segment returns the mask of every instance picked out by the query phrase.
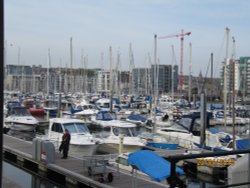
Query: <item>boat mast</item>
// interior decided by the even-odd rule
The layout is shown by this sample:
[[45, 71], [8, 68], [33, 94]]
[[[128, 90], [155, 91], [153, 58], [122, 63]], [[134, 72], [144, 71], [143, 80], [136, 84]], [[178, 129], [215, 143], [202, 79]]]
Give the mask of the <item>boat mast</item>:
[[189, 87], [188, 98], [190, 104], [191, 101], [191, 81], [192, 67], [192, 45], [193, 44], [189, 43], [190, 50], [189, 48], [190, 52], [189, 57]]
[[[20, 63], [21, 50], [19, 46], [18, 49], [18, 68], [19, 72], [18, 73], [18, 77], [21, 77], [21, 73], [22, 71]], [[21, 81], [17, 83], [19, 83], [19, 86], [18, 84], [17, 88], [20, 92], [22, 88], [21, 84]], [[19, 78], [20, 80], [22, 79], [20, 78]]]
[[82, 86], [82, 93], [84, 93], [84, 70], [85, 72], [84, 67], [84, 58], [83, 53], [84, 55], [84, 51], [85, 50], [81, 49], [81, 63], [82, 69], [81, 70], [83, 71], [80, 71], [81, 79], [82, 77], [80, 84], [81, 82], [80, 86]]
[[84, 56], [84, 93], [86, 97], [87, 92], [88, 88], [87, 90], [88, 87], [88, 83], [87, 85], [88, 81], [87, 83], [88, 78], [87, 73], [88, 73], [87, 69], [88, 57], [87, 54], [85, 58]]
[[48, 65], [47, 72], [47, 97], [49, 97], [50, 91], [50, 74], [51, 60], [50, 51], [50, 47], [48, 50], [48, 63], [47, 67]]
[[24, 62], [22, 65], [21, 79], [21, 91], [23, 94], [25, 90], [24, 87]]
[[214, 89], [213, 84], [213, 53], [211, 53], [211, 84], [210, 97], [211, 97], [210, 101], [212, 102], [213, 98], [213, 95], [212, 97]]
[[74, 81], [73, 66], [73, 44], [72, 43], [73, 39], [74, 38], [70, 37], [70, 65], [71, 73], [70, 78], [71, 76], [71, 92], [74, 93], [75, 92]]
[[115, 69], [116, 75], [115, 73], [116, 79], [116, 93], [119, 100], [120, 98], [120, 86], [119, 71], [119, 67], [121, 67], [120, 60], [120, 53], [118, 50], [117, 54], [117, 58], [116, 71]]
[[226, 52], [225, 56], [224, 69], [224, 98], [223, 96], [224, 102], [224, 129], [226, 133], [227, 118], [226, 116], [227, 108], [227, 69], [228, 55], [228, 51], [229, 35], [229, 31], [230, 31], [228, 27], [226, 27]]
[[172, 66], [171, 77], [172, 81], [171, 86], [171, 90], [172, 104], [174, 101], [174, 75], [175, 71], [174, 67], [176, 60], [175, 62], [175, 57], [174, 46], [173, 45], [171, 46], [172, 50]]
[[65, 67], [65, 71], [64, 76], [65, 82], [64, 86], [64, 90], [67, 94], [69, 92], [68, 89], [68, 68], [66, 63]]
[[[151, 57], [149, 52], [148, 54], [148, 62], [149, 68], [147, 68], [147, 80], [148, 88], [147, 86], [148, 90], [147, 88], [147, 94], [151, 96], [152, 96], [152, 91], [151, 76], [150, 72], [151, 64]], [[151, 110], [151, 106], [152, 102], [151, 101], [153, 100], [150, 100], [150, 108]]]
[[113, 81], [112, 66], [112, 48], [110, 45], [109, 49], [110, 59], [110, 111], [113, 111], [113, 99], [112, 101], [113, 95]]
[[233, 123], [232, 121], [233, 131], [233, 147], [234, 151], [236, 149], [236, 145], [235, 141], [236, 137], [235, 134], [236, 136], [235, 125], [235, 39], [236, 38], [232, 37], [233, 41], [233, 47], [232, 62], [232, 117]]
[[156, 107], [157, 103], [158, 91], [158, 85], [157, 70], [157, 36], [155, 33], [154, 38], [154, 65], [155, 63], [154, 72], [154, 109], [153, 107], [154, 113], [154, 118], [153, 133], [154, 135], [156, 132]]
[[132, 49], [132, 45], [130, 42], [129, 47], [129, 94], [132, 94], [130, 95], [134, 94], [133, 87], [133, 76], [132, 72], [134, 68], [134, 57]]

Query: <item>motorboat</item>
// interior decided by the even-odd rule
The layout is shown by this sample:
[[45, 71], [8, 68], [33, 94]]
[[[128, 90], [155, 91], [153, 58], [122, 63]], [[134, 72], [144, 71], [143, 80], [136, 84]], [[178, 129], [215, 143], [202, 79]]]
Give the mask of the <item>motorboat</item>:
[[151, 130], [153, 129], [153, 126], [157, 127], [155, 128], [159, 128], [170, 127], [173, 123], [173, 117], [171, 120], [170, 118], [168, 114], [169, 113], [164, 113], [160, 111], [159, 110], [155, 110], [155, 111], [159, 111], [160, 112], [154, 112], [154, 114], [149, 117], [148, 117], [146, 125], [147, 128]]
[[[224, 110], [214, 110], [213, 113], [213, 118], [211, 121], [214, 126], [220, 130], [223, 131], [223, 130], [229, 133], [233, 134], [233, 129], [235, 129], [236, 134], [239, 135], [243, 135], [249, 128], [248, 123], [249, 125], [249, 118], [245, 117], [239, 117], [237, 113], [235, 113], [235, 118], [233, 122], [233, 117], [232, 113], [227, 112], [225, 118]], [[226, 124], [226, 129], [225, 126], [225, 122]]]
[[[175, 143], [179, 145], [181, 147], [189, 149], [197, 148], [197, 144], [200, 144], [200, 133], [201, 129], [200, 114], [198, 113], [195, 113], [191, 114], [183, 115], [181, 119], [177, 122], [176, 122], [170, 127], [163, 128], [159, 129], [156, 130], [156, 133], [160, 135], [166, 139], [167, 143]], [[221, 137], [217, 134], [212, 132], [207, 129], [206, 130], [206, 142], [205, 140], [206, 146], [213, 148], [221, 148], [228, 149], [223, 147], [223, 145], [221, 141]]]
[[11, 110], [13, 107], [17, 107], [22, 106], [20, 102], [16, 100], [9, 100], [9, 102], [8, 100], [4, 106], [5, 112], [5, 117], [10, 115]]
[[115, 113], [110, 111], [108, 111], [102, 110], [97, 113], [95, 117], [92, 117], [90, 127], [90, 131], [97, 135], [101, 138], [103, 139], [103, 144], [97, 149], [101, 153], [106, 153], [131, 152], [140, 149], [146, 145], [146, 140], [139, 137], [138, 138], [139, 132], [136, 125], [132, 123], [120, 120], [115, 119]]
[[35, 131], [39, 123], [37, 119], [31, 115], [29, 111], [24, 107], [20, 106], [16, 106], [11, 108], [8, 116], [6, 118], [5, 116], [4, 122], [6, 127], [12, 130], [23, 131]]
[[74, 109], [72, 106], [71, 110], [71, 114], [73, 114], [77, 116], [79, 115], [80, 117], [80, 115], [85, 116], [93, 115], [96, 114], [96, 113], [98, 110], [96, 106], [95, 105], [84, 102], [81, 103], [76, 105]]
[[85, 121], [79, 120], [80, 119], [59, 118], [51, 118], [49, 122], [49, 126], [48, 133], [45, 135], [40, 137], [42, 138], [40, 139], [47, 140], [53, 143], [56, 149], [59, 149], [65, 129], [69, 129], [68, 130], [71, 136], [69, 153], [74, 156], [78, 157], [82, 157], [88, 155], [94, 155], [98, 147], [101, 142], [101, 140], [96, 138], [91, 134], [90, 133]]
[[[218, 110], [213, 112], [214, 116], [215, 124], [222, 125], [223, 125], [225, 120], [226, 120], [226, 124], [232, 126], [233, 124], [233, 120], [232, 113], [227, 112], [226, 115], [226, 119], [225, 117], [224, 110]], [[235, 113], [235, 124], [238, 125], [247, 125], [245, 124], [249, 123], [249, 119], [247, 118], [237, 117]]]
[[40, 118], [43, 118], [45, 114], [45, 110], [43, 108], [40, 103], [40, 101], [36, 101], [32, 99], [28, 99], [23, 101], [24, 106], [28, 109], [32, 116]]
[[51, 99], [47, 99], [43, 101], [42, 102], [43, 109], [44, 109], [47, 116], [48, 117], [54, 118], [57, 117], [58, 111], [58, 101], [56, 101]]
[[145, 125], [147, 122], [147, 118], [144, 116], [140, 114], [133, 114], [129, 115], [126, 119], [126, 121], [133, 123], [137, 125]]
[[[95, 102], [95, 104], [97, 107], [98, 108], [102, 110], [110, 110], [111, 108], [111, 103], [109, 98], [101, 98]], [[112, 109], [117, 112], [121, 110], [122, 109], [119, 103], [120, 103], [118, 99], [114, 98], [112, 98]]]

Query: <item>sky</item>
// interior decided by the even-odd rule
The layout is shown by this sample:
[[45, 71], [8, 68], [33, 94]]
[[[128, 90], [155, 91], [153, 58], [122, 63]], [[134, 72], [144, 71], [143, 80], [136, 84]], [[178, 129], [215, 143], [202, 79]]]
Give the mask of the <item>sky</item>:
[[[234, 53], [236, 58], [244, 56], [250, 56], [250, 0], [244, 0], [41, 0], [5, 0], [5, 48], [7, 64], [40, 65], [48, 68], [48, 48], [50, 51], [51, 67], [70, 67], [70, 40], [72, 36], [73, 67], [101, 68], [109, 69], [111, 60], [112, 67], [117, 67], [121, 70], [129, 70], [129, 47], [131, 43], [134, 59], [134, 68], [144, 68], [156, 63], [169, 65], [174, 64], [180, 66], [180, 37], [172, 37], [161, 39], [160, 37], [180, 34], [182, 30], [192, 34], [184, 36], [183, 57], [183, 75], [190, 73], [196, 77], [200, 72], [205, 76], [210, 70], [210, 62], [211, 52], [214, 56], [214, 76], [218, 76], [223, 62], [227, 53], [230, 58]], [[226, 28], [230, 28], [227, 36]], [[156, 34], [158, 39], [153, 39]], [[232, 42], [235, 37], [235, 43]], [[85, 57], [85, 66], [83, 60]]]

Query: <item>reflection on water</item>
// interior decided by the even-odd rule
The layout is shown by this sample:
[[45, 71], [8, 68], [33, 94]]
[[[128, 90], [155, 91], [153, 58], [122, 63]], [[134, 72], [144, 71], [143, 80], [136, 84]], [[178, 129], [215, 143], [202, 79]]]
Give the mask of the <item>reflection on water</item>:
[[31, 187], [31, 175], [30, 175], [24, 171], [9, 164], [10, 163], [3, 162], [3, 176], [7, 177], [9, 179], [22, 187]]
[[6, 162], [3, 162], [3, 176], [6, 177], [13, 182], [24, 188], [63, 188], [63, 186], [59, 185], [55, 184], [57, 183], [53, 183], [49, 180], [44, 178], [42, 178], [36, 175], [29, 173], [26, 171], [10, 164]]

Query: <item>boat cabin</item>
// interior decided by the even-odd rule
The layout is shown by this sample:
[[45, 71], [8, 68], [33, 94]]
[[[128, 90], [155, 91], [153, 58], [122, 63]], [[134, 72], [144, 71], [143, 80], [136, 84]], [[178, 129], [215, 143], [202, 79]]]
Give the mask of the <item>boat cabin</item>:
[[[190, 114], [184, 115], [183, 115], [181, 119], [171, 126], [171, 130], [173, 128], [181, 132], [190, 132], [194, 135], [196, 136], [200, 136], [201, 126], [200, 112], [195, 112]], [[207, 113], [207, 127], [205, 128], [210, 128], [209, 121], [209, 120], [212, 116], [212, 113]]]
[[68, 129], [71, 134], [77, 133], [81, 133], [83, 134], [87, 132], [88, 134], [89, 132], [89, 130], [87, 126], [83, 121], [79, 120], [74, 120], [72, 121], [71, 119], [55, 118], [56, 119], [52, 119], [50, 123], [50, 131], [60, 133], [64, 133], [66, 128], [67, 129]]
[[31, 116], [30, 112], [24, 107], [22, 106], [15, 106], [17, 107], [12, 107], [9, 113], [9, 115], [20, 116]]

